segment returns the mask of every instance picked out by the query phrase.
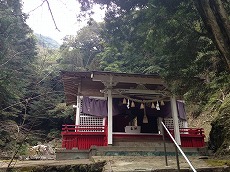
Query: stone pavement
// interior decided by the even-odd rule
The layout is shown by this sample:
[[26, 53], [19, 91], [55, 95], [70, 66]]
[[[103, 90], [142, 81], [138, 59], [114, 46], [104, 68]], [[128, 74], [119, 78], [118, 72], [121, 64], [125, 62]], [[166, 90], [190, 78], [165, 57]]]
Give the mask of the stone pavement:
[[[175, 156], [168, 156], [168, 165], [170, 166], [166, 166], [165, 161], [165, 157], [163, 156], [144, 156], [146, 157], [140, 156], [105, 156], [101, 157], [97, 156], [93, 158], [95, 162], [103, 161], [107, 161], [107, 163], [105, 167], [105, 172], [123, 172], [150, 171], [177, 171], [177, 167], [176, 158]], [[197, 156], [191, 156], [187, 158], [189, 158], [191, 162], [195, 169], [203, 169], [211, 168], [211, 166], [206, 163], [205, 160], [201, 159]], [[186, 161], [181, 155], [179, 158], [180, 164], [180, 168], [183, 169], [190, 169], [189, 166]], [[214, 170], [207, 170], [208, 171], [210, 172]], [[218, 171], [217, 169], [213, 171]]]
[[[40, 160], [30, 161], [32, 160], [26, 161], [18, 161], [12, 164], [15, 167], [24, 167], [47, 166], [53, 166], [66, 165], [87, 164], [91, 164], [95, 162], [105, 161], [107, 162], [104, 169], [104, 172], [139, 172], [146, 171], [144, 172], [156, 171], [161, 172], [159, 171], [170, 172], [177, 171], [176, 159], [175, 156], [168, 156], [168, 162], [169, 166], [166, 166], [164, 156], [93, 156], [91, 160], [87, 159], [65, 160], [60, 161], [54, 160]], [[206, 169], [212, 167], [206, 163], [204, 159], [198, 159], [201, 157], [195, 156], [188, 156], [195, 169], [200, 169], [196, 171], [209, 172], [225, 172], [230, 171], [229, 169], [223, 171], [223, 166], [221, 170], [217, 169]], [[182, 156], [180, 156], [180, 169], [189, 169], [189, 165], [186, 162]], [[7, 166], [7, 161], [0, 160], [0, 172], [4, 171]]]

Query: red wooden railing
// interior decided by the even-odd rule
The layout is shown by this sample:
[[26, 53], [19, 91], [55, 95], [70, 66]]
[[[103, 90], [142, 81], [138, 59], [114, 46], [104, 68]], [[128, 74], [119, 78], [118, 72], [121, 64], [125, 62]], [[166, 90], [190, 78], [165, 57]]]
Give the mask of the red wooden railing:
[[[181, 144], [182, 147], [204, 147], [205, 145], [204, 139], [205, 137], [204, 133], [204, 129], [202, 128], [180, 128], [180, 130]], [[170, 132], [173, 136], [174, 134], [174, 129], [169, 129]]]
[[[62, 147], [68, 149], [77, 148], [81, 150], [82, 149], [91, 149], [89, 148], [93, 145], [98, 146], [107, 146], [107, 139], [108, 135], [107, 130], [107, 125], [105, 126], [88, 126], [68, 125], [63, 125], [62, 132]], [[203, 128], [180, 128], [181, 144], [182, 147], [204, 147], [205, 145], [204, 139], [205, 137]], [[170, 133], [174, 136], [174, 131], [173, 129], [169, 129]], [[124, 137], [128, 137], [128, 135], [124, 135]], [[135, 136], [131, 136], [129, 137], [133, 137]], [[142, 136], [145, 137], [147, 136]]]
[[83, 133], [88, 132], [104, 132], [106, 126], [86, 126], [80, 125], [82, 126], [78, 125], [61, 125], [63, 126], [62, 128], [62, 132], [69, 132], [67, 133], [72, 132], [76, 132], [74, 133], [79, 132], [85, 132]]
[[84, 149], [89, 149], [92, 145], [99, 146], [107, 146], [107, 126], [88, 126], [68, 125], [63, 125], [62, 132], [62, 147], [68, 149], [77, 148], [81, 150]]

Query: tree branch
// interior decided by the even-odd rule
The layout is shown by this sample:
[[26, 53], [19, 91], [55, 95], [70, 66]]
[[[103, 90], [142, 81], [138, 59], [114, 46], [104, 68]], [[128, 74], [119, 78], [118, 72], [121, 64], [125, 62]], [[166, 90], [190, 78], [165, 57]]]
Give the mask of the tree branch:
[[223, 58], [222, 58], [225, 62], [229, 70], [230, 70], [230, 47], [227, 41], [226, 37], [223, 32], [222, 28], [217, 21], [218, 19], [215, 13], [214, 14], [215, 9], [211, 9], [213, 8], [210, 3], [213, 1], [209, 0], [205, 0], [199, 1], [201, 0], [196, 0], [195, 3], [197, 9], [200, 14], [203, 21], [206, 27], [206, 28], [210, 34], [212, 39]]
[[55, 26], [55, 29], [59, 31], [60, 33], [60, 31], [57, 26], [55, 20], [51, 9], [49, 4], [48, 0], [45, 0], [48, 6], [49, 11], [50, 13]]
[[27, 13], [28, 14], [36, 10], [44, 4], [46, 0], [42, 0], [44, 1], [38, 6], [32, 10]]

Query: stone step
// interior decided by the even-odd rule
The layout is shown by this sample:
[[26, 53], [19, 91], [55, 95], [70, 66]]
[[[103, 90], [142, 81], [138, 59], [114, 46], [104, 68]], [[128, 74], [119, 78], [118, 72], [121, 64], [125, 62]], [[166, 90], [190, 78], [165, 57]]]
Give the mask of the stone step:
[[[164, 148], [165, 147], [134, 147], [114, 146], [92, 146], [90, 150], [78, 150], [77, 148], [70, 150], [63, 148], [56, 149], [56, 160], [64, 160], [83, 159], [87, 159], [92, 157], [93, 156], [163, 156], [165, 155]], [[202, 156], [206, 155], [207, 148], [182, 148], [182, 149], [187, 156]], [[166, 147], [166, 152], [167, 156], [174, 156], [176, 155], [175, 151], [176, 153], [175, 147], [171, 146], [170, 147]]]
[[[113, 146], [130, 147], [164, 147], [164, 145], [163, 141], [159, 141], [143, 142], [133, 141], [127, 142], [128, 141], [124, 142], [115, 142], [114, 141]], [[167, 147], [174, 147], [174, 144], [170, 141], [166, 141], [165, 143]]]
[[[154, 139], [150, 138], [141, 138], [143, 139], [137, 138], [139, 139], [113, 139], [113, 146], [126, 147], [164, 147], [164, 143], [162, 139], [163, 138], [158, 138]], [[165, 140], [166, 147], [174, 147], [174, 145], [172, 141], [168, 139]]]
[[58, 148], [60, 149], [56, 149], [56, 160], [67, 160], [82, 159], [89, 159], [89, 154], [90, 150], [79, 150], [76, 148], [75, 148], [71, 150], [70, 150], [63, 148]]
[[[163, 156], [165, 155], [164, 148], [165, 147], [128, 147], [114, 146], [102, 147], [98, 147], [94, 146], [96, 147], [92, 147], [90, 152], [90, 156]], [[204, 153], [201, 153], [199, 148], [182, 148], [182, 149], [186, 155], [191, 155], [189, 156], [196, 155], [204, 155]], [[166, 147], [166, 152], [168, 156], [174, 156], [176, 151], [175, 147]]]

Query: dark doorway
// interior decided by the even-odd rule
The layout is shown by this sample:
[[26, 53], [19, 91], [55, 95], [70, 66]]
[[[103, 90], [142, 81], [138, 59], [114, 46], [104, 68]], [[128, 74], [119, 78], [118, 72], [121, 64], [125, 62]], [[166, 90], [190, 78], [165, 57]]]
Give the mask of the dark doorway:
[[158, 128], [157, 117], [152, 115], [146, 115], [148, 120], [148, 123], [143, 123], [144, 111], [145, 110], [140, 110], [140, 112], [138, 116], [137, 115], [137, 120], [138, 126], [141, 126], [141, 133], [158, 133]]

